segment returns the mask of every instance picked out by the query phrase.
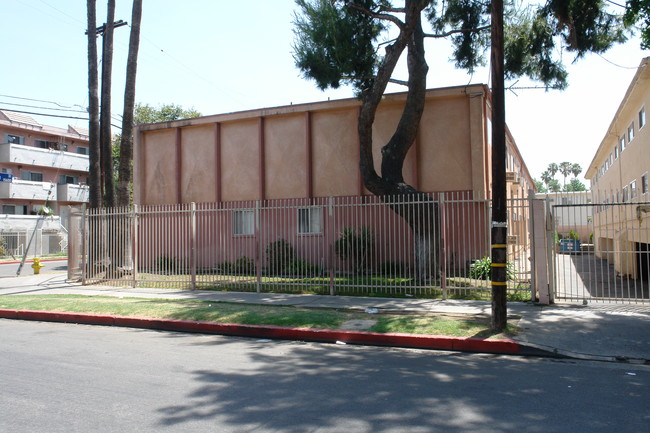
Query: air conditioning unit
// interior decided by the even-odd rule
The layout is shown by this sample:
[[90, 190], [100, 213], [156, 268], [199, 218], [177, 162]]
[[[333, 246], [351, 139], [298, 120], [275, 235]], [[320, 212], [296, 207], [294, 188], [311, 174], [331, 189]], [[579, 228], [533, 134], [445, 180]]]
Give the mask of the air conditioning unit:
[[517, 184], [519, 184], [519, 177], [518, 173], [509, 171], [507, 172], [506, 173], [506, 181], [510, 183]]

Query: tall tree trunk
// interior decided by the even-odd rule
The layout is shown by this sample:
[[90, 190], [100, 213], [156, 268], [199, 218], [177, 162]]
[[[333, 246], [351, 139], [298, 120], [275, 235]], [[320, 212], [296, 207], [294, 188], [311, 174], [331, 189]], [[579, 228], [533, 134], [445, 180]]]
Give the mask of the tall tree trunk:
[[[427, 196], [404, 182], [402, 169], [407, 153], [416, 139], [425, 103], [428, 66], [425, 59], [424, 42], [424, 34], [421, 21], [421, 13], [427, 2], [419, 0], [406, 0], [405, 5], [405, 25], [395, 41], [386, 48], [386, 54], [380, 66], [372, 87], [363, 96], [358, 125], [360, 149], [360, 169], [364, 185], [374, 194], [383, 198], [397, 214], [404, 218], [414, 232], [414, 264], [416, 278], [420, 281], [437, 280], [438, 274], [439, 239], [438, 210], [437, 204]], [[409, 74], [407, 98], [403, 112], [395, 132], [387, 143], [382, 149], [381, 176], [375, 170], [372, 150], [373, 146], [372, 128], [377, 109], [397, 63], [405, 48], [407, 51], [407, 63]], [[400, 203], [414, 198], [417, 204], [406, 206]]]
[[108, 0], [107, 9], [107, 20], [105, 27], [103, 38], [103, 52], [101, 102], [100, 125], [100, 133], [101, 151], [100, 156], [102, 171], [104, 194], [104, 207], [115, 207], [115, 197], [111, 145], [112, 147], [111, 120], [111, 84], [113, 52], [113, 40], [115, 8], [115, 0]]
[[89, 114], [89, 177], [88, 181], [89, 189], [89, 204], [91, 208], [96, 208], [101, 205], [102, 193], [100, 160], [100, 143], [99, 139], [100, 135], [99, 112], [98, 79], [97, 34], [96, 31], [96, 0], [87, 0], [88, 42], [88, 62]]
[[132, 179], [133, 135], [133, 125], [136, 83], [137, 63], [140, 35], [140, 28], [142, 12], [142, 0], [134, 0], [133, 5], [128, 59], [127, 63], [126, 80], [121, 140], [120, 147], [119, 174], [117, 190], [117, 206], [128, 206], [130, 203], [130, 186]]

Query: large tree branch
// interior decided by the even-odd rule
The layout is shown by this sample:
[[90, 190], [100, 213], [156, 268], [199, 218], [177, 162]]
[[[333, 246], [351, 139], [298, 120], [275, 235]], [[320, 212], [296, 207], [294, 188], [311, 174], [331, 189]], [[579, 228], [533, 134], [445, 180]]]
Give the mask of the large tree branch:
[[374, 12], [368, 9], [349, 1], [345, 3], [348, 7], [370, 17], [381, 20], [391, 22], [397, 26], [402, 30], [406, 27], [405, 23], [395, 16], [390, 14]]
[[444, 33], [436, 34], [429, 34], [425, 33], [423, 37], [434, 38], [444, 38], [454, 34], [463, 33], [470, 33], [475, 32], [477, 33], [491, 28], [490, 24], [485, 26], [479, 27], [471, 29], [458, 29], [449, 31]]

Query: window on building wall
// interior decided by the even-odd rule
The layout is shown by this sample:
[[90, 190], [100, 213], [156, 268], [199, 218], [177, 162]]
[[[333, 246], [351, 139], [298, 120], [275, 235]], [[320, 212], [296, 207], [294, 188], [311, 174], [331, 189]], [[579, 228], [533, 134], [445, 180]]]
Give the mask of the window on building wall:
[[2, 205], [2, 213], [5, 214], [11, 214], [11, 215], [15, 214], [15, 205]]
[[625, 136], [625, 135], [621, 137], [620, 136], [619, 143], [620, 151], [622, 152], [625, 148], [626, 143]]
[[80, 179], [76, 176], [61, 175], [60, 178], [59, 184], [78, 184]]
[[628, 195], [628, 188], [626, 185], [624, 188], [623, 186], [622, 197], [622, 202], [627, 202], [629, 198]]
[[641, 194], [646, 194], [649, 192], [648, 187], [649, 187], [648, 182], [648, 173], [645, 173], [645, 174], [641, 176]]
[[22, 180], [39, 182], [43, 182], [43, 173], [37, 172], [26, 171], [22, 171], [21, 174], [21, 178]]
[[5, 134], [5, 141], [6, 143], [17, 144], [24, 144], [24, 137], [16, 135], [10, 134]]
[[628, 128], [628, 133], [627, 131], [628, 139], [628, 143], [630, 143], [634, 138], [634, 121]]
[[322, 209], [321, 207], [309, 207], [305, 208], [298, 208], [298, 234], [312, 234], [321, 233]]
[[645, 111], [644, 107], [642, 107], [638, 114], [638, 117], [639, 129], [643, 128], [646, 122]]
[[89, 148], [87, 147], [78, 146], [76, 149], [76, 153], [86, 155], [90, 154], [89, 153]]
[[633, 199], [637, 197], [637, 185], [636, 180], [635, 180], [630, 183], [630, 198]]
[[236, 210], [233, 214], [233, 235], [254, 235], [254, 210]]
[[619, 156], [619, 147], [617, 144], [614, 148], [614, 159], [616, 160]]

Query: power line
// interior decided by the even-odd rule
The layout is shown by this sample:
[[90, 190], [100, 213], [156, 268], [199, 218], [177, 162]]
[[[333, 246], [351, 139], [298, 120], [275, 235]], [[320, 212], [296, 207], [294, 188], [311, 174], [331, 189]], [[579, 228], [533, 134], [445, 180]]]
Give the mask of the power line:
[[[0, 110], [11, 112], [41, 116], [58, 118], [71, 119], [89, 121], [89, 119], [87, 118], [71, 116], [59, 115], [44, 113], [33, 112], [18, 110], [7, 108], [0, 107]], [[111, 124], [114, 128], [122, 129], [119, 125]]]
[[21, 107], [32, 108], [47, 110], [54, 111], [75, 112], [76, 113], [87, 113], [87, 111], [85, 110], [77, 110], [61, 108], [55, 108], [31, 105], [12, 103], [4, 101], [0, 101], [1, 105], [2, 104]]

